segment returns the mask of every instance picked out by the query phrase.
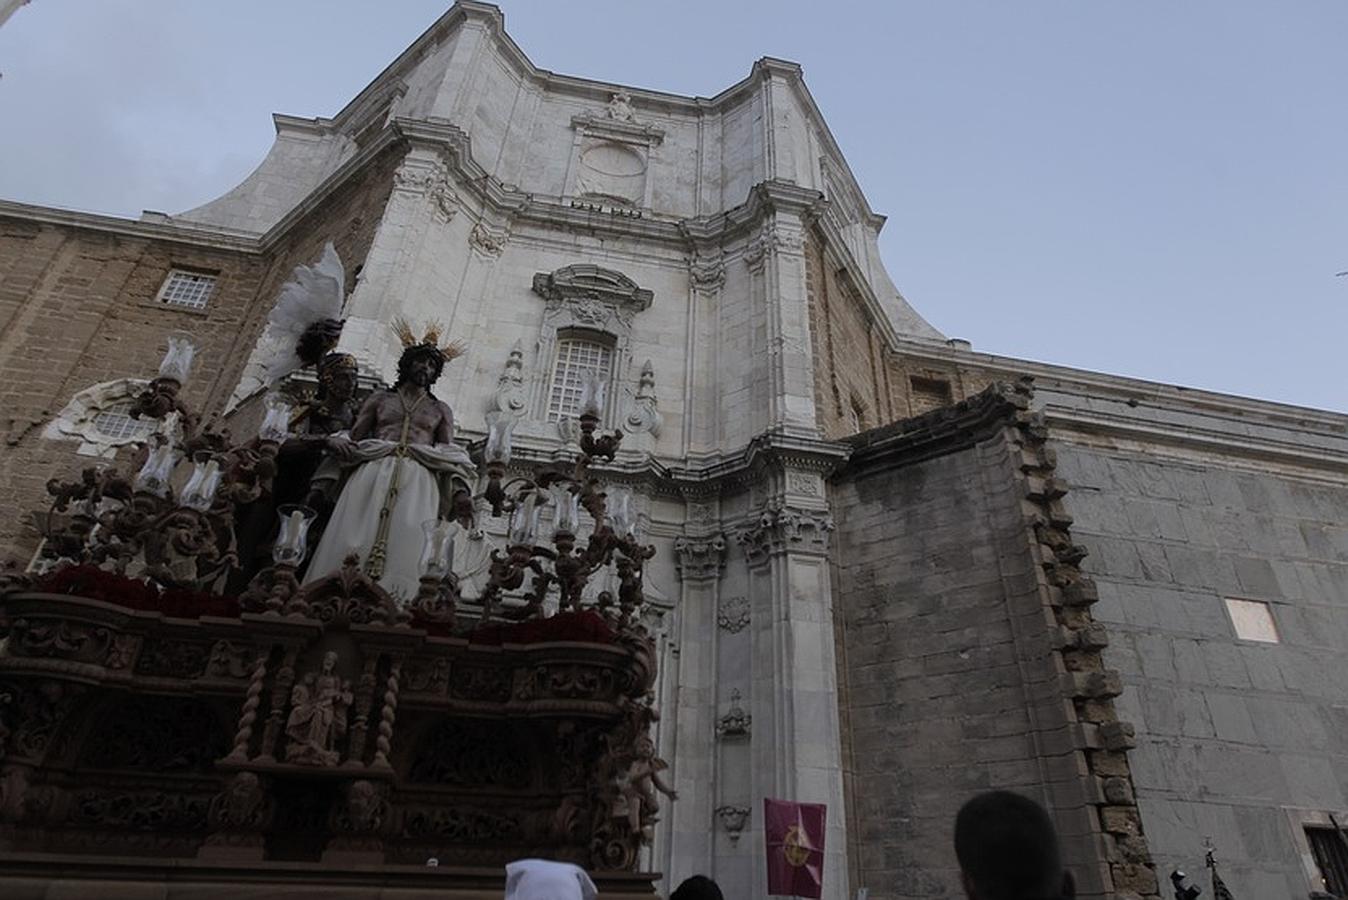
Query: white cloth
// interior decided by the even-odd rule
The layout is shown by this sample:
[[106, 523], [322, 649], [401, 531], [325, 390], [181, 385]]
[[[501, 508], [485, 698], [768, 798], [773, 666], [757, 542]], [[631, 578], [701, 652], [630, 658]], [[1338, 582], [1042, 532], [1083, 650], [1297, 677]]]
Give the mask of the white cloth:
[[[438, 518], [442, 480], [459, 479], [470, 486], [475, 472], [466, 452], [458, 444], [410, 445], [401, 461], [394, 454], [397, 443], [380, 439], [367, 439], [356, 443], [356, 468], [347, 479], [326, 528], [313, 555], [305, 579], [305, 584], [338, 571], [347, 555], [356, 554], [364, 565], [377, 535], [379, 518], [395, 468], [399, 470], [398, 495], [391, 511], [384, 570], [378, 584], [402, 601], [414, 598], [419, 586], [419, 561], [424, 539], [423, 524]], [[447, 482], [443, 490], [453, 490]]]
[[505, 900], [595, 900], [598, 895], [597, 889], [585, 871], [574, 864], [538, 859], [524, 859], [507, 864]]

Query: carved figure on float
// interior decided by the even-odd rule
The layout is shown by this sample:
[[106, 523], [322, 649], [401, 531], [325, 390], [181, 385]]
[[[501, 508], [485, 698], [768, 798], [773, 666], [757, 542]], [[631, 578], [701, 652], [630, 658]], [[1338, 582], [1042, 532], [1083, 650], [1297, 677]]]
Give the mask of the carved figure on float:
[[310, 671], [292, 691], [291, 710], [286, 723], [287, 745], [284, 758], [289, 762], [329, 766], [335, 765], [341, 757], [335, 745], [347, 732], [347, 710], [354, 701], [350, 683], [336, 674], [337, 652], [330, 651], [325, 654], [319, 672]]
[[313, 366], [317, 375], [317, 389], [310, 396], [293, 383], [286, 386], [287, 394], [302, 393], [298, 407], [281, 406], [278, 394], [269, 399], [282, 412], [287, 436], [279, 448], [272, 495], [239, 511], [239, 551], [246, 570], [258, 567], [275, 528], [275, 508], [301, 502], [317, 512], [313, 536], [320, 534], [335, 495], [335, 481], [341, 470], [322, 466], [329, 435], [349, 430], [356, 416], [357, 362], [351, 354], [335, 352], [344, 322], [340, 317], [345, 296], [345, 268], [331, 241], [316, 264], [297, 266], [280, 293], [235, 399], [264, 387], [275, 387], [299, 368]]
[[430, 393], [445, 364], [462, 354], [464, 347], [455, 343], [441, 344], [439, 326], [431, 324], [419, 338], [405, 321], [398, 320], [393, 326], [404, 346], [394, 387], [373, 393], [362, 406], [349, 433], [332, 435], [325, 443], [335, 464], [351, 469], [309, 567], [306, 583], [338, 572], [348, 554], [360, 557], [366, 574], [395, 596], [408, 601], [416, 595], [419, 585], [419, 560], [425, 523], [439, 519], [455, 519], [465, 526], [472, 520], [471, 486], [476, 472], [464, 448], [453, 442], [454, 420], [451, 408]]

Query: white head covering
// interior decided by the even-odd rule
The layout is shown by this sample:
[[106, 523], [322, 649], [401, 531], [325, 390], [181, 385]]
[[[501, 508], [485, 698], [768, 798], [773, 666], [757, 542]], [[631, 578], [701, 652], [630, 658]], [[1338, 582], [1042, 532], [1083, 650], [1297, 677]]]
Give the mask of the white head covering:
[[584, 870], [574, 864], [537, 859], [525, 859], [506, 864], [506, 875], [505, 900], [595, 900], [598, 895], [596, 888]]

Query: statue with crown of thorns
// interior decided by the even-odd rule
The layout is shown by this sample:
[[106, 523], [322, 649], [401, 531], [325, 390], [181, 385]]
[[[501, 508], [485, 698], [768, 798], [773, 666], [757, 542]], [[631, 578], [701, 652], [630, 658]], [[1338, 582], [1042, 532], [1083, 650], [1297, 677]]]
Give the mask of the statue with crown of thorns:
[[358, 555], [365, 573], [393, 595], [408, 601], [417, 594], [424, 523], [455, 518], [466, 528], [472, 515], [471, 486], [475, 481], [475, 469], [465, 450], [453, 441], [454, 421], [450, 407], [430, 392], [445, 365], [463, 353], [462, 344], [441, 341], [440, 326], [431, 323], [419, 338], [408, 323], [400, 319], [392, 324], [404, 347], [398, 364], [396, 384], [373, 394], [364, 402], [349, 432], [332, 435], [327, 444], [330, 456], [348, 471], [329, 523], [315, 551], [305, 579], [308, 583], [337, 572], [348, 555]]

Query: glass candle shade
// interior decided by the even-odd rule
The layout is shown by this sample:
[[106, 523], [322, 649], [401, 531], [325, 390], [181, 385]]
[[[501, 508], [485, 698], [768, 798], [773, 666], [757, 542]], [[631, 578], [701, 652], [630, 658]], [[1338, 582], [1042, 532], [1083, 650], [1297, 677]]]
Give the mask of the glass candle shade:
[[133, 486], [134, 490], [162, 497], [168, 496], [169, 488], [169, 479], [178, 459], [178, 454], [171, 444], [162, 444], [152, 449], [146, 461], [134, 479]]
[[489, 429], [484, 454], [487, 462], [496, 462], [507, 466], [511, 460], [513, 431], [518, 421], [515, 417], [499, 413], [494, 416], [489, 424]]
[[517, 545], [533, 545], [537, 531], [540, 510], [537, 505], [535, 496], [531, 493], [521, 502], [517, 504], [511, 515], [509, 537], [511, 543]]
[[608, 492], [607, 501], [608, 525], [613, 532], [620, 537], [625, 537], [631, 534], [635, 524], [635, 520], [631, 508], [631, 496], [627, 491], [615, 489]]
[[175, 334], [168, 337], [168, 348], [158, 370], [159, 377], [175, 381], [181, 385], [186, 382], [195, 353], [195, 348], [189, 336], [182, 334]]
[[315, 511], [306, 506], [295, 504], [288, 504], [278, 508], [279, 528], [278, 536], [272, 550], [273, 560], [279, 565], [299, 566], [307, 554], [307, 534], [315, 518]]
[[286, 403], [278, 399], [268, 399], [264, 419], [259, 427], [258, 436], [263, 441], [281, 443], [290, 437], [291, 407]]
[[456, 526], [452, 522], [437, 519], [423, 522], [424, 541], [419, 563], [422, 576], [442, 579], [451, 574], [454, 556]]
[[222, 474], [219, 464], [214, 458], [200, 457], [195, 461], [193, 471], [181, 495], [181, 505], [203, 512], [209, 511], [213, 504], [221, 482]]
[[607, 379], [597, 372], [592, 370], [586, 370], [581, 373], [581, 390], [578, 407], [580, 415], [586, 415], [602, 419], [605, 405], [608, 383]]
[[556, 532], [576, 533], [579, 525], [579, 511], [580, 499], [579, 494], [569, 490], [566, 486], [558, 484], [551, 488], [555, 510], [554, 521], [554, 528]]

